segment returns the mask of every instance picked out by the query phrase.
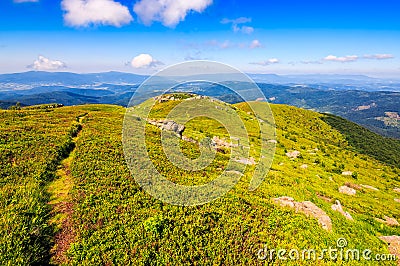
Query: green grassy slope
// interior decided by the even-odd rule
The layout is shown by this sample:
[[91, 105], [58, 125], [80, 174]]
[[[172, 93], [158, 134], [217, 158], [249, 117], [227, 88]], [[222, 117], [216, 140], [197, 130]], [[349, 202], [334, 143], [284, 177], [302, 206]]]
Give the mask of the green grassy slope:
[[[126, 165], [121, 143], [122, 121], [126, 109], [120, 107], [101, 105], [90, 105], [56, 109], [69, 118], [81, 113], [88, 113], [74, 151], [74, 157], [71, 162], [71, 174], [74, 178], [73, 197], [74, 212], [72, 217], [76, 236], [67, 253], [66, 264], [103, 265], [253, 265], [265, 263], [257, 259], [257, 251], [266, 245], [270, 248], [314, 248], [318, 250], [335, 245], [338, 237], [347, 238], [349, 248], [371, 249], [373, 253], [388, 253], [387, 245], [377, 238], [381, 235], [400, 235], [400, 228], [384, 225], [373, 219], [387, 216], [400, 219], [400, 204], [393, 200], [400, 197], [393, 189], [400, 186], [399, 174], [400, 169], [391, 163], [390, 158], [398, 159], [398, 153], [391, 157], [374, 157], [371, 153], [353, 147], [345, 132], [354, 128], [354, 124], [344, 121], [343, 131], [339, 131], [328, 122], [326, 115], [282, 105], [271, 105], [277, 125], [277, 150], [271, 170], [262, 185], [253, 192], [247, 190], [253, 168], [248, 166], [245, 175], [235, 188], [222, 197], [210, 203], [194, 207], [179, 207], [165, 204], [151, 197], [136, 184]], [[165, 158], [158, 140], [160, 130], [150, 124], [147, 128], [151, 146], [150, 155], [170, 180], [185, 184], [195, 184], [213, 179], [223, 168], [230, 153], [218, 154], [216, 167], [203, 172], [189, 174], [174, 168]], [[332, 218], [333, 232], [327, 232], [320, 227], [316, 220], [287, 208], [276, 206], [270, 199], [278, 196], [292, 196], [296, 201], [311, 200]], [[188, 124], [184, 134], [195, 139], [216, 135], [223, 136], [226, 132], [214, 121], [200, 119]], [[236, 104], [239, 113], [246, 121], [246, 128], [255, 134], [251, 142], [253, 155], [257, 156], [256, 126], [246, 104]], [[379, 191], [361, 188], [354, 197], [340, 194], [338, 187], [346, 184], [375, 186]], [[339, 199], [345, 209], [353, 216], [354, 221], [350, 221], [331, 209], [332, 202]], [[153, 115], [160, 118], [177, 103], [166, 102], [157, 105]], [[182, 151], [190, 156], [195, 156], [197, 152], [195, 145], [181, 141]], [[19, 255], [0, 252], [3, 261], [14, 262]], [[301, 151], [301, 156], [293, 161], [284, 154], [292, 150]], [[39, 111], [30, 111], [50, 123], [51, 114]], [[16, 119], [18, 113], [6, 111], [4, 121]], [[54, 126], [69, 128], [71, 124], [54, 121]], [[366, 261], [357, 262], [351, 261], [347, 265], [369, 265]], [[2, 175], [2, 181], [11, 187], [15, 184]], [[0, 207], [4, 209], [21, 204], [17, 201]], [[32, 146], [41, 157], [43, 146]], [[341, 171], [353, 171], [353, 176], [343, 176]], [[61, 138], [68, 135], [67, 131], [54, 134]], [[308, 264], [303, 261], [293, 261], [291, 265]], [[1, 237], [9, 231], [1, 229]], [[28, 134], [33, 137], [41, 133], [37, 132]], [[321, 261], [322, 264], [334, 264], [329, 261]], [[22, 235], [17, 235], [12, 239], [21, 239]], [[9, 217], [20, 215], [15, 211]], [[22, 138], [22, 145], [26, 145], [26, 140]], [[288, 264], [278, 261], [274, 261], [278, 264]], [[307, 164], [307, 169], [300, 168]]]
[[49, 251], [53, 240], [53, 228], [48, 222], [50, 209], [47, 204], [49, 197], [45, 190], [45, 186], [53, 179], [55, 170], [63, 157], [67, 155], [73, 147], [71, 140], [78, 130], [75, 118], [81, 114], [81, 110], [74, 108], [64, 108], [55, 110], [48, 110], [0, 111], [0, 265], [21, 265], [36, 264], [41, 265], [47, 262], [50, 256]]

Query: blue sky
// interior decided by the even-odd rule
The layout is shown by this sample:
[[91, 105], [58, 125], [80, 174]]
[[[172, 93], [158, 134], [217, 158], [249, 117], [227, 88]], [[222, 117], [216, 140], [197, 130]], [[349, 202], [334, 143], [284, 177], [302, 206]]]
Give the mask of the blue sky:
[[135, 1], [99, 0], [2, 0], [0, 4], [0, 73], [6, 73], [33, 70], [88, 72], [108, 71], [112, 70], [137, 73], [153, 73], [162, 67], [192, 59], [206, 59], [227, 63], [245, 72], [258, 73], [295, 74], [310, 73], [365, 74], [375, 76], [395, 77], [400, 75], [400, 2], [395, 0], [366, 1], [262, 0], [257, 1], [221, 0], [139, 0]]

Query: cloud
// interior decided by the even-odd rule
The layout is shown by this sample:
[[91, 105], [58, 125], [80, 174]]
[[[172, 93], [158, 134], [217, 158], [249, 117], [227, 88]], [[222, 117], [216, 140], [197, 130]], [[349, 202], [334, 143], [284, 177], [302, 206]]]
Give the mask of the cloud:
[[225, 42], [220, 42], [216, 40], [211, 40], [205, 43], [207, 44], [205, 45], [213, 47], [217, 47], [221, 49], [225, 49], [230, 48], [234, 45], [228, 40], [223, 41]]
[[39, 2], [39, 0], [15, 0], [12, 2], [16, 3], [20, 3], [35, 2]]
[[392, 59], [395, 57], [391, 54], [374, 54], [372, 55], [364, 55], [363, 58], [368, 59], [384, 60], [385, 59]]
[[249, 64], [264, 66], [266, 66], [279, 63], [279, 60], [276, 58], [272, 58], [264, 61], [258, 62], [252, 62]]
[[43, 56], [39, 56], [38, 59], [33, 62], [33, 64], [27, 66], [27, 68], [31, 68], [37, 70], [44, 70], [42, 71], [55, 70], [62, 69], [67, 67], [65, 63], [61, 61], [57, 60], [51, 60]]
[[183, 21], [188, 13], [192, 11], [202, 13], [208, 6], [212, 4], [212, 0], [141, 0], [135, 4], [133, 9], [142, 22], [146, 25], [151, 25], [152, 21], [157, 21], [161, 22], [164, 26], [171, 27], [175, 27], [179, 22]]
[[151, 55], [147, 54], [140, 54], [132, 59], [130, 63], [131, 66], [135, 68], [148, 68], [155, 67], [159, 65], [163, 65], [163, 63], [159, 61], [154, 59]]
[[236, 24], [241, 24], [248, 23], [252, 21], [251, 18], [244, 17], [240, 17], [235, 19], [230, 19], [226, 18], [222, 19], [221, 22], [223, 24], [230, 24], [230, 23], [234, 24], [238, 25]]
[[303, 64], [323, 64], [323, 62], [316, 60], [304, 60], [300, 62]]
[[252, 49], [258, 48], [262, 47], [262, 45], [259, 40], [256, 39], [252, 41], [249, 47]]
[[250, 34], [254, 32], [254, 28], [249, 26], [242, 26], [240, 30], [241, 32], [246, 34]]
[[359, 58], [359, 56], [355, 55], [351, 55], [347, 56], [339, 57], [333, 55], [329, 55], [324, 58], [323, 59], [323, 60], [327, 61], [342, 62], [342, 63], [349, 62], [353, 62], [358, 60]]
[[64, 15], [64, 19], [65, 23], [69, 26], [76, 27], [87, 27], [91, 25], [107, 25], [119, 27], [128, 24], [133, 21], [133, 19], [127, 7], [119, 3], [112, 0], [63, 0], [61, 4], [63, 9], [66, 13]]
[[240, 26], [240, 24], [245, 24], [251, 22], [251, 18], [243, 17], [239, 17], [241, 18], [234, 19], [230, 19], [224, 18], [225, 19], [221, 20], [221, 24], [232, 24], [232, 28], [234, 32], [239, 32], [247, 34], [250, 34], [254, 32], [254, 28], [246, 25]]

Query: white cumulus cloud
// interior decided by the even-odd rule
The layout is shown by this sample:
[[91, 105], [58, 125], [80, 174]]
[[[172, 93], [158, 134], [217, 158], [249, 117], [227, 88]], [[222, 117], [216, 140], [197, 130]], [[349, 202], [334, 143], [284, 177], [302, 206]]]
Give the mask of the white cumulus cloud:
[[57, 60], [51, 60], [43, 56], [39, 56], [37, 60], [35, 60], [32, 64], [27, 66], [28, 68], [32, 68], [32, 69], [45, 71], [62, 69], [67, 67], [65, 63], [61, 61]]
[[154, 59], [150, 54], [139, 54], [139, 55], [133, 58], [130, 63], [132, 67], [137, 68], [148, 68], [155, 67], [159, 65], [163, 65], [163, 63], [159, 61]]
[[153, 21], [157, 21], [161, 22], [164, 26], [171, 27], [175, 27], [179, 22], [183, 21], [188, 13], [193, 11], [201, 13], [211, 4], [212, 4], [212, 0], [141, 0], [134, 5], [134, 11], [140, 19], [145, 25], [150, 25]]
[[359, 58], [359, 56], [355, 55], [351, 55], [340, 57], [332, 55], [329, 55], [322, 59], [326, 61], [343, 62], [341, 63], [349, 62], [353, 62], [358, 60]]
[[374, 59], [381, 60], [388, 59], [392, 59], [395, 57], [391, 54], [375, 54], [371, 55], [364, 55], [363, 57], [366, 59]]
[[112, 0], [63, 0], [61, 4], [62, 8], [65, 12], [64, 16], [64, 20], [67, 25], [74, 27], [87, 27], [91, 25], [107, 25], [119, 27], [128, 24], [133, 21], [133, 19], [127, 7], [119, 3]]
[[260, 41], [256, 39], [252, 41], [249, 47], [252, 49], [258, 48], [262, 47], [262, 45]]
[[253, 62], [249, 64], [257, 65], [266, 66], [279, 63], [279, 59], [275, 58], [272, 58], [267, 60], [259, 62]]

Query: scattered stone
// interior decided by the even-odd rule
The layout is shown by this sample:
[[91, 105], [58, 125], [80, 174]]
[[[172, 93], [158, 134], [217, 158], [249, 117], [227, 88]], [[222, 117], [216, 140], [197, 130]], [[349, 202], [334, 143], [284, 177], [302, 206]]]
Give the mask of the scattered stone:
[[229, 142], [227, 142], [223, 139], [221, 139], [217, 136], [214, 136], [212, 139], [212, 145], [218, 147], [238, 147], [239, 145], [239, 141], [238, 139], [238, 144], [234, 144]]
[[399, 203], [400, 203], [400, 199], [395, 198], [394, 201], [398, 202]]
[[351, 171], [344, 171], [343, 170], [342, 175], [349, 176], [350, 176], [354, 173]]
[[324, 195], [319, 193], [318, 191], [316, 194], [317, 197], [327, 202], [331, 202], [332, 200], [332, 199]]
[[182, 137], [182, 134], [185, 129], [185, 126], [179, 124], [174, 121], [170, 120], [156, 120], [148, 119], [147, 121], [151, 124], [155, 126], [156, 126], [162, 130], [165, 130], [172, 131], [178, 135], [180, 137]]
[[329, 180], [333, 182], [334, 181], [331, 175], [329, 178]]
[[159, 102], [160, 103], [166, 102], [172, 100], [170, 101], [178, 100], [180, 99], [176, 99], [173, 95], [162, 95], [160, 96], [154, 97], [154, 100]]
[[286, 207], [294, 208], [296, 212], [300, 212], [305, 214], [306, 216], [310, 216], [315, 218], [319, 221], [318, 222], [322, 227], [324, 229], [328, 231], [331, 231], [332, 227], [332, 223], [330, 218], [323, 210], [318, 207], [313, 203], [309, 201], [299, 202], [294, 201], [294, 199], [290, 197], [284, 196], [282, 197], [272, 199], [275, 203], [280, 205]]
[[339, 188], [339, 192], [343, 194], [349, 195], [351, 196], [356, 194], [356, 190], [347, 186], [342, 186], [340, 187]]
[[394, 191], [400, 193], [400, 188], [394, 188]]
[[381, 236], [380, 239], [389, 244], [389, 252], [397, 257], [397, 262], [399, 266], [400, 264], [400, 236]]
[[361, 190], [362, 188], [362, 186], [355, 184], [347, 182], [346, 181], [345, 186], [352, 188], [356, 190]]
[[347, 212], [344, 211], [341, 204], [339, 200], [336, 200], [335, 204], [334, 204], [331, 206], [332, 210], [337, 211], [343, 215], [346, 219], [353, 220], [352, 216]]
[[300, 154], [300, 152], [295, 150], [295, 151], [288, 152], [287, 151], [286, 156], [292, 159], [296, 159]]
[[282, 162], [281, 162], [277, 165], [282, 166], [285, 164]]
[[306, 164], [304, 164], [300, 166], [300, 168], [305, 169], [309, 168], [308, 167], [308, 165]]
[[374, 187], [369, 185], [365, 185], [361, 184], [361, 187], [373, 190], [378, 191], [380, 190]]
[[254, 158], [252, 157], [248, 158], [250, 159], [246, 158], [232, 159], [236, 162], [241, 163], [247, 165], [255, 165], [256, 163]]
[[384, 223], [389, 226], [398, 226], [400, 225], [396, 219], [395, 218], [391, 218], [387, 216], [384, 216], [384, 219], [374, 218], [379, 222]]
[[182, 140], [193, 143], [197, 144], [197, 141], [191, 138], [184, 136], [182, 136]]
[[269, 143], [275, 143], [276, 145], [277, 141], [277, 140], [272, 139], [267, 141]]

